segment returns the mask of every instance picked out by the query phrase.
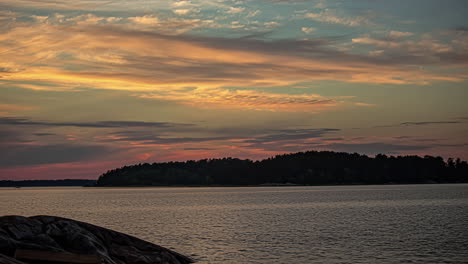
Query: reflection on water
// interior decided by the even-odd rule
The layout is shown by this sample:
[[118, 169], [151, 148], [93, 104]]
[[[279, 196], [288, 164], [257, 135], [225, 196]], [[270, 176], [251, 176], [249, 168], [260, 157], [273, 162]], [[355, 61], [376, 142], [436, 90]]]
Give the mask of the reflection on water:
[[89, 222], [133, 235], [191, 256], [203, 263], [468, 263], [468, 185], [410, 185], [315, 187], [257, 187], [235, 188], [43, 188], [0, 189], [0, 214], [38, 215], [45, 214], [61, 216]]

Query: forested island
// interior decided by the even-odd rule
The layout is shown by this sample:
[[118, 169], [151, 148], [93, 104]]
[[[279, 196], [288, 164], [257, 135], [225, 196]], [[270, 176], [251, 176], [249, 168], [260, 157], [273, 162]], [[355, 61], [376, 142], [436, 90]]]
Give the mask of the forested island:
[[468, 165], [466, 161], [450, 159], [446, 161], [441, 157], [425, 156], [389, 156], [380, 154], [372, 157], [355, 153], [349, 153], [325, 151], [308, 151], [281, 155], [258, 161], [231, 158], [192, 160], [181, 162], [148, 163], [126, 166], [108, 171], [100, 176], [97, 182], [96, 186], [234, 186], [295, 184], [300, 185], [383, 184], [445, 183], [457, 183], [468, 182]]

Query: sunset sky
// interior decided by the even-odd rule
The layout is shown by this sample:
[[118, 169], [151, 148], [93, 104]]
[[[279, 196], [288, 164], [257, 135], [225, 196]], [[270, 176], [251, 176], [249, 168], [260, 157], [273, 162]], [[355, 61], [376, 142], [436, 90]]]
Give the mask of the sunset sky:
[[321, 1], [279, 0], [188, 0], [180, 1], [158, 0], [43, 0], [0, 0], [0, 179], [32, 179], [95, 178], [109, 169], [137, 163], [224, 157], [259, 159], [282, 153], [310, 150], [332, 150], [374, 155], [378, 153], [397, 155], [435, 155], [468, 158], [468, 0], [325, 0]]

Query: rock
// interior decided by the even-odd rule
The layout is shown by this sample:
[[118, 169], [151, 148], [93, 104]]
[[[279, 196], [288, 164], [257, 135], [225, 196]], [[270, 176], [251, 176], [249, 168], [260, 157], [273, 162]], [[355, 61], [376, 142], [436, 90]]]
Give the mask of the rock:
[[16, 249], [27, 249], [90, 255], [99, 255], [105, 264], [154, 264], [158, 263], [171, 264], [178, 264], [193, 263], [194, 261], [190, 258], [165, 248], [131, 236], [87, 223], [59, 217], [49, 216], [35, 216], [31, 217], [13, 216], [4, 216], [0, 218], [0, 263], [11, 263], [13, 264], [24, 263], [13, 258]]
[[24, 262], [19, 261], [15, 259], [2, 254], [0, 254], [0, 263], [3, 264], [24, 264]]

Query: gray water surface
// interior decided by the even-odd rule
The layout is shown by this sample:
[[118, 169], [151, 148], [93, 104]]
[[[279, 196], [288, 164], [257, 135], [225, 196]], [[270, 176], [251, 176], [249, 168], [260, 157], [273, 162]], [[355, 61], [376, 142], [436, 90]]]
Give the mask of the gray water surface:
[[12, 214], [29, 216], [43, 214], [60, 216], [88, 222], [132, 235], [193, 257], [201, 263], [468, 263], [468, 184], [451, 185], [406, 185], [360, 186], [205, 188], [85, 188], [71, 187], [0, 189], [0, 215]]

